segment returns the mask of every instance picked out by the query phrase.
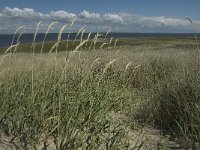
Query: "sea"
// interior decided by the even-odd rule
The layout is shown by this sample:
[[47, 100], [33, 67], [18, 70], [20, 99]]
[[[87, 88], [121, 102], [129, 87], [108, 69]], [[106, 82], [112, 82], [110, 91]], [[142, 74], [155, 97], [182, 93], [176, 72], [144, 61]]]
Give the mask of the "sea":
[[[147, 37], [158, 38], [194, 38], [195, 36], [195, 34], [193, 33], [109, 33], [107, 36], [107, 38], [112, 38], [110, 37], [117, 38], [143, 38]], [[17, 38], [18, 40], [18, 35], [8, 34], [0, 34], [0, 48], [4, 47], [8, 47], [12, 44], [16, 44]], [[19, 38], [20, 43], [32, 43], [34, 35], [35, 34], [25, 34], [21, 35], [20, 40]], [[67, 34], [69, 33], [63, 33], [62, 36], [62, 40], [68, 40], [66, 39], [72, 40], [76, 39], [76, 34], [77, 33], [73, 33]], [[45, 41], [53, 41], [57, 40], [58, 34], [59, 33], [49, 33], [47, 36]], [[44, 38], [45, 34], [43, 33], [39, 33], [36, 37], [36, 42], [42, 42]], [[88, 36], [88, 33], [84, 33], [83, 37], [85, 40]], [[96, 33], [92, 33], [90, 37], [91, 39], [95, 37]], [[106, 33], [100, 33], [104, 39]], [[196, 34], [196, 35], [199, 39], [200, 36], [200, 33]], [[81, 37], [79, 36], [77, 38], [78, 39]]]

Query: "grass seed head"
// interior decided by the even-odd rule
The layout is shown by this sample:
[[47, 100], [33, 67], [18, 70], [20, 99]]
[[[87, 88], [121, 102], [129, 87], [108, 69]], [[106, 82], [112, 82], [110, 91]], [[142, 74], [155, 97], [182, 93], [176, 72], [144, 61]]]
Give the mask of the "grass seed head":
[[114, 59], [112, 60], [108, 63], [106, 64], [104, 69], [103, 70], [103, 74], [105, 74], [107, 70], [111, 65], [117, 61], [117, 59]]

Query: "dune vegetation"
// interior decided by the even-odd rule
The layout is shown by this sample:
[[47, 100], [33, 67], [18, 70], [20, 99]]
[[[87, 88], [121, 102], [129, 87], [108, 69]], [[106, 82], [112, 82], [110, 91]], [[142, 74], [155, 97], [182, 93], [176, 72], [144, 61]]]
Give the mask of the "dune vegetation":
[[[200, 68], [199, 50], [194, 39], [190, 38], [181, 39], [171, 38], [148, 38], [126, 39], [109, 39], [99, 38], [98, 35], [93, 39], [76, 39], [76, 41], [64, 41], [58, 36], [58, 41], [54, 42], [50, 42], [26, 44], [20, 44], [14, 45], [9, 48], [1, 48], [0, 65], [0, 124], [1, 142], [5, 147], [9, 145], [17, 149], [49, 149], [49, 147], [56, 149], [123, 149], [169, 149], [174, 147], [186, 149], [198, 149], [198, 144], [200, 140]], [[158, 131], [157, 135], [148, 135], [152, 132], [145, 132], [143, 130]], [[35, 39], [37, 34], [36, 29]]]

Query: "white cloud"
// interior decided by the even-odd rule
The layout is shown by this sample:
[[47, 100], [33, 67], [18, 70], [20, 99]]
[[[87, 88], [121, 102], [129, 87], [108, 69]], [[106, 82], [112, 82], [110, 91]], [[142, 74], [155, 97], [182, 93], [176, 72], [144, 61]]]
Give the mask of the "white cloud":
[[80, 13], [79, 17], [85, 19], [100, 19], [101, 15], [100, 17], [100, 14], [96, 13], [91, 13], [85, 10], [84, 11]]
[[17, 8], [13, 8], [5, 7], [6, 8], [2, 11], [2, 15], [3, 13], [4, 17], [11, 18], [19, 18], [24, 19], [35, 18], [42, 19], [43, 16], [45, 16], [41, 13], [33, 11], [35, 10], [33, 9], [27, 8], [21, 9]]
[[[46, 28], [49, 23], [53, 21], [58, 21], [62, 23], [67, 23], [72, 22], [73, 18], [78, 17], [78, 26], [87, 26], [88, 30], [97, 31], [105, 31], [105, 26], [112, 26], [112, 31], [121, 32], [192, 32], [192, 27], [191, 23], [183, 18], [182, 19], [178, 18], [159, 16], [148, 17], [134, 14], [124, 13], [110, 13], [102, 14], [91, 12], [85, 10], [80, 13], [76, 14], [69, 12], [61, 10], [56, 11], [52, 11], [48, 13], [42, 13], [30, 8], [22, 8], [24, 9], [6, 7], [2, 10], [0, 10], [0, 29], [4, 29], [5, 32], [13, 32], [18, 26], [25, 25], [30, 32], [32, 28], [34, 32], [35, 24], [39, 21], [43, 21], [43, 28]], [[193, 20], [196, 29], [198, 33], [200, 29], [200, 21]]]
[[68, 20], [72, 20], [75, 16], [76, 18], [76, 15], [72, 13], [69, 13], [61, 10], [59, 11], [51, 11], [50, 13], [50, 17], [55, 20], [66, 20], [67, 21]]
[[110, 21], [116, 23], [123, 23], [123, 21], [122, 17], [118, 16], [120, 15], [114, 14], [108, 13], [110, 14], [106, 14], [104, 15], [105, 19], [105, 20]]
[[143, 17], [144, 22], [145, 21], [148, 21], [156, 23], [159, 25], [174, 26], [172, 27], [183, 26], [188, 26], [189, 24], [189, 22], [184, 19], [170, 18], [164, 17], [166, 16], [162, 16], [160, 17]]

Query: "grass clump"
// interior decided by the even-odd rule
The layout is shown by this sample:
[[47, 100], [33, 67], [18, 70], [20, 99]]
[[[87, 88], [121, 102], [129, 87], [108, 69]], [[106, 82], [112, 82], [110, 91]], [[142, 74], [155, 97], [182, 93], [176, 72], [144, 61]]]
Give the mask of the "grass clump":
[[[63, 70], [62, 66], [65, 65], [65, 61], [61, 61], [56, 67], [51, 65], [51, 59], [43, 60], [43, 56], [35, 56], [35, 58], [38, 63], [34, 65], [34, 91], [32, 91], [32, 71], [28, 69], [31, 64], [31, 60], [26, 59], [27, 69], [26, 66], [19, 68], [23, 70], [16, 69], [14, 64], [10, 66], [9, 70], [4, 74], [1, 84], [0, 92], [1, 98], [1, 115], [0, 119], [1, 127], [1, 131], [6, 135], [13, 136], [19, 147], [17, 148], [29, 148], [29, 146], [36, 147], [37, 144], [42, 141], [46, 142], [52, 138], [55, 144], [57, 149], [76, 149], [80, 147], [85, 148], [96, 148], [100, 147], [108, 149], [115, 147], [116, 148], [125, 148], [129, 145], [124, 138], [125, 133], [125, 127], [119, 124], [118, 125], [112, 124], [111, 119], [108, 114], [113, 105], [118, 94], [117, 91], [121, 89], [116, 84], [113, 88], [114, 82], [111, 80], [100, 80], [92, 76], [91, 72], [86, 72], [79, 63], [71, 64]], [[20, 57], [16, 57], [16, 61], [21, 65], [20, 61]]]
[[[9, 142], [13, 144], [18, 149], [38, 149], [38, 145], [42, 144], [43, 148], [48, 148], [49, 141], [58, 149], [129, 149], [134, 145], [138, 146], [131, 141], [129, 137], [132, 128], [142, 128], [149, 125], [160, 130], [164, 134], [170, 134], [171, 138], [178, 139], [179, 144], [186, 143], [185, 148], [194, 147], [195, 143], [200, 143], [200, 108], [199, 110], [200, 88], [200, 64], [198, 58], [196, 49], [185, 47], [180, 49], [175, 46], [181, 41], [166, 40], [166, 43], [159, 43], [164, 39], [150, 39], [151, 47], [147, 46], [140, 41], [134, 40], [121, 40], [121, 47], [115, 45], [118, 43], [108, 40], [98, 40], [98, 33], [92, 41], [88, 39], [80, 41], [75, 41], [71, 42], [58, 40], [55, 46], [56, 50], [49, 53], [45, 53], [51, 50], [55, 43], [34, 43], [34, 55], [30, 53], [24, 53], [25, 50], [29, 50], [30, 45], [14, 46], [18, 50], [18, 53], [13, 52], [12, 47], [6, 51], [6, 54], [1, 56], [0, 73], [0, 132], [6, 137], [10, 138]], [[116, 117], [122, 113], [122, 120]], [[142, 138], [139, 147], [143, 146]], [[188, 41], [192, 46], [195, 42]], [[122, 46], [124, 41], [127, 46]], [[82, 29], [80, 34], [86, 31]], [[66, 43], [69, 49], [66, 50]], [[155, 147], [159, 143], [154, 143]]]

